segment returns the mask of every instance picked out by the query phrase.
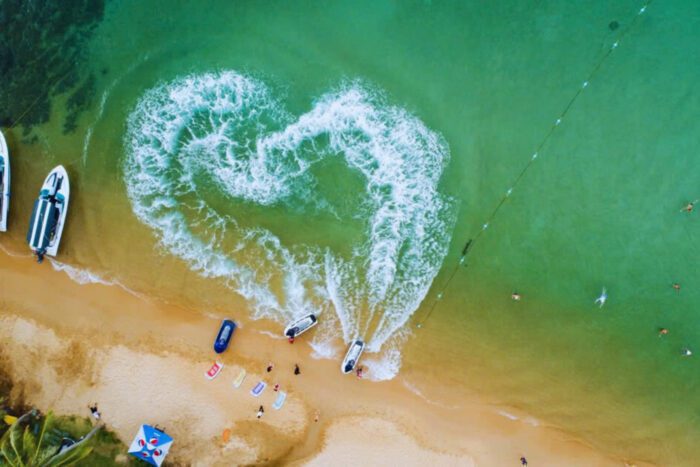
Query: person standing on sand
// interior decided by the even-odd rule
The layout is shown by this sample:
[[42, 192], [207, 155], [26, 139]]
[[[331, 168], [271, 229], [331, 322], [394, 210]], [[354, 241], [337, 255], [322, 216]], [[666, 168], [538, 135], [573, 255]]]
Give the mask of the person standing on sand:
[[257, 419], [259, 419], [263, 416], [264, 412], [264, 408], [261, 404], [257, 413]]
[[293, 336], [291, 336], [288, 338], [288, 342], [291, 344], [293, 344], [295, 339]]
[[269, 362], [267, 367], [266, 370], [268, 373], [272, 371], [273, 367], [273, 363], [271, 362]]
[[315, 411], [314, 422], [318, 422], [320, 417], [320, 412], [318, 409]]
[[277, 392], [279, 389], [280, 385], [278, 383], [274, 385], [273, 390], [273, 391]]
[[101, 416], [100, 411], [99, 413], [97, 403], [92, 404], [94, 405], [90, 405], [88, 406], [90, 410], [92, 416], [98, 421], [100, 420]]
[[300, 373], [300, 369], [298, 364], [295, 364], [294, 370], [294, 374], [297, 375], [301, 374]]
[[363, 367], [358, 367], [357, 371], [356, 369], [356, 374], [358, 378], [362, 378], [363, 371]]
[[527, 466], [528, 464], [527, 460], [523, 455], [520, 459], [521, 465], [523, 466]]

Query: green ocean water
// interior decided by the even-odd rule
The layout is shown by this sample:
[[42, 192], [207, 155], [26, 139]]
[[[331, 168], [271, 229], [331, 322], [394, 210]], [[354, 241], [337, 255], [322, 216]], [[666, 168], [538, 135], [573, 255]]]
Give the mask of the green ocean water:
[[[447, 257], [425, 300], [405, 328], [413, 331], [404, 344], [400, 376], [430, 397], [455, 399], [472, 392], [570, 431], [599, 448], [620, 457], [669, 465], [694, 465], [700, 428], [700, 379], [696, 358], [681, 358], [681, 348], [700, 349], [700, 323], [694, 315], [700, 298], [697, 262], [698, 214], [678, 212], [685, 203], [700, 197], [699, 143], [696, 129], [700, 4], [686, 0], [655, 2], [632, 24], [644, 1], [595, 2], [499, 1], [489, 2], [207, 2], [111, 2], [84, 46], [88, 58], [79, 71], [95, 75], [95, 90], [88, 109], [79, 115], [75, 132], [64, 133], [65, 97], [54, 98], [49, 121], [22, 135], [21, 125], [6, 133], [13, 156], [13, 199], [9, 241], [19, 248], [36, 188], [52, 165], [64, 163], [71, 175], [73, 197], [59, 260], [121, 282], [130, 288], [185, 302], [199, 309], [220, 309], [242, 300], [216, 282], [202, 277], [177, 258], [159, 251], [157, 235], [133, 215], [123, 171], [127, 120], [144, 93], [158, 85], [189, 75], [232, 69], [265, 82], [293, 115], [307, 113], [317, 98], [348, 80], [360, 79], [385, 93], [388, 102], [406, 109], [445, 140], [451, 156], [438, 188], [452, 198], [456, 220]], [[248, 202], [231, 206], [214, 192], [202, 195], [222, 210], [242, 211], [244, 225], [260, 225], [278, 233], [282, 242], [320, 245], [343, 253], [362, 233], [362, 219], [322, 214], [306, 217], [284, 205], [265, 209]], [[329, 164], [318, 174], [319, 188], [333, 204], [355, 206], [362, 182], [342, 164]], [[518, 183], [514, 183], [573, 96], [599, 63], [600, 67]], [[476, 238], [510, 187], [514, 189], [448, 284], [466, 241]], [[609, 301], [601, 310], [592, 303], [605, 286]], [[509, 299], [515, 289], [524, 296], [519, 303]], [[669, 328], [668, 336], [657, 337], [659, 327]], [[434, 381], [444, 382], [446, 390], [431, 387]], [[605, 60], [612, 44], [620, 44]], [[680, 294], [670, 286], [680, 282]]]

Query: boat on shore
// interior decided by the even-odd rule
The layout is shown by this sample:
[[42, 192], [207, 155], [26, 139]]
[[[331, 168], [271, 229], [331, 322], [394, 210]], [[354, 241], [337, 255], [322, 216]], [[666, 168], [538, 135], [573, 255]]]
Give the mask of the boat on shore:
[[364, 349], [365, 343], [360, 339], [356, 339], [350, 346], [341, 365], [341, 371], [345, 374], [352, 372], [356, 365]]
[[43, 260], [43, 255], [56, 256], [60, 243], [67, 213], [70, 194], [70, 186], [67, 172], [63, 166], [59, 165], [52, 170], [44, 181], [38, 197], [34, 204], [27, 236], [27, 241], [30, 247], [37, 255], [39, 263]]
[[318, 321], [315, 314], [311, 313], [291, 322], [285, 329], [284, 332], [285, 337], [293, 339], [297, 337], [316, 325]]
[[219, 331], [216, 336], [214, 344], [214, 348], [215, 352], [220, 354], [226, 350], [229, 344], [234, 332], [236, 328], [236, 323], [229, 319], [225, 319], [222, 323]]
[[10, 168], [9, 153], [5, 138], [0, 131], [0, 231], [5, 232], [7, 229], [7, 220], [9, 211], [10, 193]]

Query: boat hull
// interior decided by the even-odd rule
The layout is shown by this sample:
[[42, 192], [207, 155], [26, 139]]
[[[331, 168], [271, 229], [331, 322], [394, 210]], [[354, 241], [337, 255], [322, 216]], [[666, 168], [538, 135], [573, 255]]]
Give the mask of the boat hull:
[[34, 208], [30, 222], [29, 231], [27, 235], [27, 241], [33, 251], [51, 256], [56, 256], [61, 240], [67, 214], [70, 197], [70, 186], [67, 172], [64, 167], [59, 165], [52, 170], [45, 180]]
[[0, 131], [0, 231], [7, 231], [7, 221], [9, 212], [10, 196], [10, 166], [9, 153], [5, 138]]
[[284, 336], [290, 338], [295, 338], [307, 331], [313, 327], [318, 323], [316, 316], [312, 313], [290, 323], [284, 330]]
[[350, 346], [341, 365], [341, 372], [345, 374], [350, 373], [356, 366], [364, 349], [364, 343], [361, 339], [356, 339]]

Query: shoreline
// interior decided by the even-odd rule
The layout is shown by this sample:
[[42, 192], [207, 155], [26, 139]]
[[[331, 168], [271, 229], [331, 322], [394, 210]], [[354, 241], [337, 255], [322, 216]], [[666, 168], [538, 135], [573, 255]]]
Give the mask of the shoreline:
[[[18, 391], [23, 390], [26, 402], [62, 414], [85, 414], [87, 403], [98, 402], [107, 425], [128, 445], [140, 422], [163, 425], [176, 440], [169, 459], [186, 463], [201, 462], [210, 465], [253, 464], [275, 462], [293, 465], [322, 465], [332, 459], [347, 463], [360, 461], [372, 466], [390, 451], [393, 460], [406, 464], [473, 465], [515, 464], [522, 454], [538, 465], [620, 465], [624, 461], [611, 458], [565, 432], [506, 407], [496, 407], [465, 393], [458, 407], [433, 400], [401, 375], [388, 382], [371, 382], [339, 374], [336, 361], [312, 359], [312, 349], [301, 339], [291, 347], [285, 340], [268, 337], [265, 323], [245, 321], [245, 326], [237, 331], [226, 354], [217, 357], [210, 347], [220, 319], [191, 312], [171, 303], [164, 303], [122, 287], [98, 283], [80, 284], [63, 272], [34, 264], [30, 257], [16, 256], [3, 247], [0, 251], [0, 281], [4, 288], [0, 316], [0, 333], [6, 343], [1, 355]], [[258, 400], [248, 393], [257, 380], [265, 380], [270, 387], [279, 382], [289, 397], [280, 411], [271, 408], [275, 394], [269, 387]], [[204, 374], [216, 357], [226, 366], [215, 381], [206, 381]], [[249, 374], [239, 390], [230, 386], [241, 367]], [[222, 446], [221, 432], [231, 429], [231, 441]], [[260, 403], [267, 408], [259, 422], [254, 416]], [[267, 361], [276, 363], [272, 373], [264, 374]], [[303, 374], [293, 376], [293, 364], [299, 363]], [[313, 422], [315, 411], [320, 410], [319, 422]]]

